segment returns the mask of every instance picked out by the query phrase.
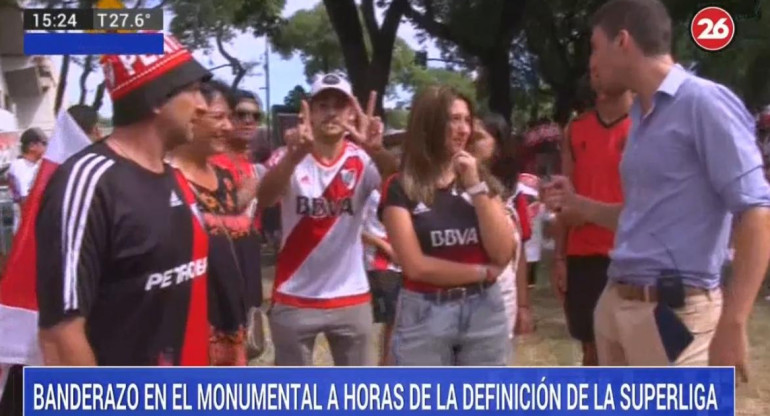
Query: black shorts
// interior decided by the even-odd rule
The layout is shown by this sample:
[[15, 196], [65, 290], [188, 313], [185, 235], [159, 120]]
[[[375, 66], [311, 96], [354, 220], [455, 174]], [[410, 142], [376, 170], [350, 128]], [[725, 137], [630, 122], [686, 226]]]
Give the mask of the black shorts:
[[402, 274], [398, 272], [389, 270], [385, 271], [368, 271], [368, 277], [371, 289], [373, 313], [375, 323], [393, 324], [395, 317], [396, 303], [402, 283]]
[[594, 322], [593, 313], [599, 298], [607, 283], [607, 272], [610, 262], [609, 256], [567, 256], [567, 290], [565, 298], [565, 310], [569, 332], [572, 337], [582, 342], [595, 342], [594, 333]]

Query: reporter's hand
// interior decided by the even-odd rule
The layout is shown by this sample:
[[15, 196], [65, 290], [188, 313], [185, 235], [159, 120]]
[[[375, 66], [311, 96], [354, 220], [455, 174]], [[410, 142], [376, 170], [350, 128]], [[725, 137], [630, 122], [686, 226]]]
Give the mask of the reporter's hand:
[[716, 330], [709, 347], [709, 366], [734, 366], [736, 373], [736, 380], [745, 383], [749, 381], [748, 350], [748, 339], [746, 326], [719, 321]]
[[548, 209], [556, 213], [563, 211], [572, 211], [576, 212], [576, 193], [569, 178], [564, 176], [557, 175], [552, 177], [550, 181], [541, 185], [540, 194], [543, 202]]

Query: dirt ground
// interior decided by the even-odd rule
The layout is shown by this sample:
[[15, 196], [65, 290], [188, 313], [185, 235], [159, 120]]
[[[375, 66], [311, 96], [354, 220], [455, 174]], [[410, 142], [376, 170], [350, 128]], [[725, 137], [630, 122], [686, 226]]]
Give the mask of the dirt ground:
[[[547, 282], [547, 270], [540, 270], [537, 287], [531, 292], [536, 324], [535, 334], [517, 337], [515, 356], [511, 365], [516, 366], [575, 366], [580, 364], [581, 356], [579, 345], [572, 341], [569, 337], [561, 307], [551, 294]], [[736, 394], [736, 416], [763, 416], [770, 415], [770, 302], [763, 299], [766, 291], [759, 296], [750, 324], [751, 366], [750, 383], [746, 385], [739, 385]], [[333, 365], [327, 344], [323, 336], [319, 336], [314, 353], [314, 361], [316, 365], [323, 366]], [[268, 338], [268, 343], [265, 353], [250, 364], [257, 366], [273, 365], [273, 347]], [[267, 267], [264, 271], [265, 293], [269, 293], [272, 285], [273, 267]], [[378, 341], [376, 348], [381, 348]]]

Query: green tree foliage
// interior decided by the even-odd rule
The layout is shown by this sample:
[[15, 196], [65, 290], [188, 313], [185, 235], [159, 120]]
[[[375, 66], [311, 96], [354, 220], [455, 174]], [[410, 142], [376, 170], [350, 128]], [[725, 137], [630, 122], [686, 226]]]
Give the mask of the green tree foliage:
[[405, 129], [407, 125], [408, 121], [409, 112], [406, 108], [400, 107], [385, 110], [386, 117], [385, 118], [385, 122], [388, 128], [393, 129]]
[[255, 36], [261, 36], [275, 32], [282, 22], [281, 15], [286, 0], [170, 0], [168, 6], [175, 16], [170, 25], [171, 32], [184, 44], [191, 49], [201, 50], [208, 54], [215, 49], [227, 60], [233, 71], [234, 79], [232, 85], [236, 88], [240, 82], [258, 63], [242, 60], [227, 49], [226, 44], [240, 33], [249, 33]]
[[319, 73], [326, 73], [344, 70], [345, 66], [340, 42], [332, 26], [323, 3], [318, 3], [314, 8], [298, 11], [289, 18], [286, 23], [271, 38], [273, 50], [278, 53], [285, 59], [291, 59], [295, 54], [299, 56], [304, 65], [304, 72], [308, 83], [312, 83], [313, 76]]
[[290, 108], [299, 113], [301, 106], [301, 101], [308, 98], [309, 96], [308, 92], [300, 85], [296, 85], [293, 89], [289, 91], [287, 95], [284, 99], [284, 105], [289, 108]]
[[490, 110], [501, 114], [506, 118], [510, 117], [513, 104], [511, 98], [510, 82], [512, 71], [510, 53], [514, 38], [521, 30], [521, 26], [524, 20], [525, 5], [534, 0], [414, 0], [405, 15], [422, 31], [425, 38], [431, 37], [439, 40], [439, 44], [453, 59], [482, 67], [485, 86], [484, 90], [488, 96], [487, 105]]
[[744, 100], [748, 108], [755, 111], [770, 103], [770, 77], [767, 72], [770, 67], [770, 0], [763, 0], [755, 3], [760, 7], [756, 10], [750, 7], [752, 2], [740, 2], [729, 0], [722, 6], [734, 16], [736, 32], [732, 42], [727, 48], [717, 52], [704, 51], [697, 47], [690, 34], [690, 24], [697, 6], [687, 9], [683, 7], [693, 0], [684, 0], [684, 6], [671, 0], [672, 14], [678, 18], [675, 28], [675, 41], [674, 48], [676, 57], [684, 66], [693, 70], [699, 75], [724, 84], [729, 87]]
[[[346, 71], [346, 66], [342, 52], [343, 48], [331, 24], [327, 11], [322, 3], [311, 9], [298, 11], [288, 19], [286, 23], [271, 39], [273, 47], [284, 59], [291, 59], [295, 54], [299, 56], [305, 66], [304, 71], [307, 82], [311, 83], [315, 74], [336, 71]], [[467, 71], [458, 71], [436, 68], [423, 68], [415, 65], [415, 52], [401, 37], [394, 40], [390, 70], [390, 82], [385, 90], [387, 96], [396, 99], [398, 91], [413, 93], [429, 85], [447, 84], [452, 86], [471, 97], [475, 96], [472, 79]], [[364, 38], [368, 57], [373, 53], [369, 36]]]
[[527, 49], [537, 57], [537, 71], [546, 85], [553, 100], [553, 118], [562, 124], [567, 122], [572, 111], [578, 103], [578, 88], [580, 81], [586, 77], [590, 52], [590, 41], [591, 29], [589, 25], [590, 15], [605, 1], [601, 0], [587, 0], [583, 2], [576, 2], [568, 0], [556, 0], [547, 2], [533, 1], [527, 3], [525, 30]]

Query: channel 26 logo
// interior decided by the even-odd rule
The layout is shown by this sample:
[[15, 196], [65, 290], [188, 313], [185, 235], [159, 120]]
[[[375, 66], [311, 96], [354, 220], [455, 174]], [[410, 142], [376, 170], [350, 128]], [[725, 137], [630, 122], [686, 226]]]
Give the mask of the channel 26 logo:
[[695, 14], [691, 22], [690, 29], [691, 35], [695, 43], [701, 48], [708, 51], [718, 51], [723, 49], [731, 43], [735, 34], [735, 22], [731, 14], [724, 9], [719, 7], [705, 7]]

